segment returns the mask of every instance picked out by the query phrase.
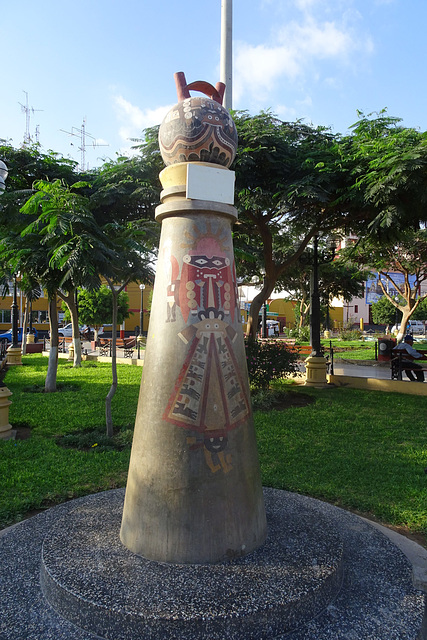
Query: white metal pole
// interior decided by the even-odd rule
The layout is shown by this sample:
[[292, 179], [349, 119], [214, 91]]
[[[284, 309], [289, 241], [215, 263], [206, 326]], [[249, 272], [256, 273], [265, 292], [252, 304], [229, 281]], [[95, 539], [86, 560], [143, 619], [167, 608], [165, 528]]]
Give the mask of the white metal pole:
[[232, 0], [221, 0], [221, 47], [220, 70], [220, 81], [224, 83], [226, 86], [223, 104], [228, 109], [232, 109]]

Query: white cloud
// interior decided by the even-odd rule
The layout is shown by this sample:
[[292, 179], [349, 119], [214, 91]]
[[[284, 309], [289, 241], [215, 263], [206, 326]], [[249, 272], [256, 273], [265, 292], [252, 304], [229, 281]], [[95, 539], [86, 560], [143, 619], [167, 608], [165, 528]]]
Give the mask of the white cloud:
[[283, 121], [289, 121], [289, 122], [293, 121], [298, 117], [298, 113], [295, 108], [286, 106], [286, 105], [279, 104], [275, 106], [273, 112], [280, 119]]
[[301, 73], [301, 67], [294, 53], [287, 46], [269, 47], [265, 45], [253, 46], [241, 42], [234, 45], [236, 50], [234, 64], [235, 68], [233, 89], [237, 99], [245, 92], [260, 94], [271, 91], [277, 79], [282, 76], [294, 79]]
[[118, 119], [121, 124], [119, 131], [120, 136], [124, 142], [128, 143], [131, 138], [137, 138], [141, 136], [143, 129], [160, 124], [166, 114], [173, 105], [160, 106], [154, 109], [141, 109], [131, 103], [122, 96], [120, 95], [114, 97], [114, 106]]
[[[321, 0], [293, 0], [293, 3], [301, 13], [300, 17], [285, 24], [277, 25], [268, 42], [260, 44], [254, 44], [246, 42], [235, 42], [235, 50], [233, 88], [235, 102], [239, 102], [243, 96], [264, 101], [282, 79], [299, 83], [303, 86], [308, 79], [315, 81], [323, 78], [319, 71], [322, 63], [328, 63], [327, 77], [331, 76], [331, 66], [353, 65], [356, 56], [369, 55], [373, 52], [373, 44], [371, 38], [360, 30], [360, 14], [347, 5], [344, 12], [338, 12], [338, 5], [332, 19], [324, 20], [333, 3], [327, 2], [325, 6]], [[323, 6], [324, 11], [317, 12]]]

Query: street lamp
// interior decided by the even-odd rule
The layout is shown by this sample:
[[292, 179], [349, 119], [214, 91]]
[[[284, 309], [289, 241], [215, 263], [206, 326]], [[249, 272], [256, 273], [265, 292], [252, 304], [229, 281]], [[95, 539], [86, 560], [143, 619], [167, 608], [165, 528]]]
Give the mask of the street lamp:
[[312, 348], [311, 357], [321, 357], [322, 355], [321, 349], [320, 328], [320, 301], [318, 275], [318, 236], [314, 235], [313, 256], [313, 262], [311, 274], [311, 283], [310, 326], [310, 344]]
[[17, 292], [17, 274], [15, 273], [13, 277], [13, 301], [11, 307], [11, 312], [12, 334], [12, 340], [11, 349], [19, 349], [18, 338], [18, 315]]
[[[267, 326], [267, 302], [265, 298], [264, 300], [261, 309], [261, 338], [266, 338], [268, 337]], [[263, 291], [265, 288], [266, 280], [266, 276], [264, 268], [263, 270], [262, 268], [261, 273], [263, 277]]]
[[141, 283], [139, 286], [141, 292], [140, 309], [140, 334], [141, 338], [143, 334], [143, 321], [144, 315], [143, 302], [143, 298], [145, 286], [146, 285]]
[[[311, 291], [310, 308], [310, 343], [312, 351], [309, 357], [306, 361], [306, 384], [314, 386], [323, 386], [326, 382], [326, 361], [322, 352], [321, 346], [320, 329], [320, 303], [318, 270], [319, 264], [318, 234], [316, 234], [313, 240], [313, 259], [310, 286]], [[321, 263], [325, 264], [332, 261], [335, 256], [335, 245], [331, 245], [329, 249], [320, 255]]]

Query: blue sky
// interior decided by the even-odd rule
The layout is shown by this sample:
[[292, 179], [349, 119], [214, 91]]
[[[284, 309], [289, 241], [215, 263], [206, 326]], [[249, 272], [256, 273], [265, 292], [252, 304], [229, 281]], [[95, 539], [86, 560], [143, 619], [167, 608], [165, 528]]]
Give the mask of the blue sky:
[[[25, 104], [27, 91], [30, 108], [30, 133], [34, 138], [37, 124], [43, 150], [52, 149], [80, 162], [80, 129], [85, 117], [87, 131], [106, 147], [86, 149], [86, 162], [93, 168], [103, 158], [126, 152], [145, 127], [160, 123], [165, 113], [176, 101], [173, 72], [184, 71], [189, 82], [202, 79], [215, 84], [219, 77], [221, 0], [156, 0], [72, 0], [22, 0], [14, 2], [3, 0], [0, 14], [1, 75], [0, 80], [0, 137], [19, 147], [24, 137], [27, 121], [19, 103]], [[344, 133], [357, 118], [357, 109], [368, 113], [387, 108], [390, 115], [401, 117], [405, 126], [427, 130], [426, 78], [427, 39], [425, 35], [427, 4], [424, 0], [233, 0], [233, 108], [247, 110], [253, 114], [269, 108], [284, 120], [302, 119], [308, 123], [330, 126], [334, 132]], [[60, 130], [71, 131], [73, 126], [77, 137], [71, 137]]]

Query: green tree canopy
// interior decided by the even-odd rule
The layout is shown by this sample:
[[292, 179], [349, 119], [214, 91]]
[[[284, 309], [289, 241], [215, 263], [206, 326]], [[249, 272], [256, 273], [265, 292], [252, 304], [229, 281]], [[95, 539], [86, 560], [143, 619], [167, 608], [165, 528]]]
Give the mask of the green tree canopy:
[[[237, 247], [243, 246], [242, 260], [239, 256], [238, 275], [245, 277], [257, 274], [261, 282], [260, 271], [262, 266], [265, 270], [263, 290], [253, 301], [250, 313], [249, 326], [253, 334], [261, 304], [270, 295], [279, 280], [303, 252], [313, 236], [321, 229], [329, 229], [337, 226], [337, 220], [343, 221], [344, 213], [341, 218], [336, 214], [340, 211], [337, 198], [341, 175], [336, 168], [336, 140], [329, 130], [321, 127], [316, 128], [299, 122], [292, 123], [282, 122], [270, 113], [262, 113], [252, 118], [245, 112], [236, 112], [234, 116], [239, 138], [239, 144], [236, 159], [233, 166], [236, 172], [236, 203], [239, 213], [239, 221], [235, 228], [234, 235]], [[332, 166], [337, 170], [326, 170]]]
[[[78, 293], [78, 301], [79, 319], [81, 323], [94, 327], [97, 331], [103, 324], [112, 324], [113, 302], [112, 290], [105, 284], [96, 289], [81, 289]], [[123, 290], [118, 296], [117, 321], [119, 324], [129, 317], [129, 311], [128, 296]]]
[[400, 239], [396, 242], [381, 240], [372, 236], [365, 238], [352, 247], [345, 254], [357, 264], [376, 272], [380, 275], [379, 282], [384, 298], [396, 309], [401, 312], [402, 316], [401, 324], [398, 336], [399, 341], [405, 334], [408, 320], [412, 317], [422, 301], [426, 298], [427, 294], [421, 294], [421, 286], [427, 279], [427, 231], [423, 229], [415, 230], [410, 229], [400, 232]]
[[371, 305], [372, 321], [376, 324], [394, 325], [396, 322], [400, 323], [402, 315], [400, 311], [384, 296], [381, 296], [377, 302]]

